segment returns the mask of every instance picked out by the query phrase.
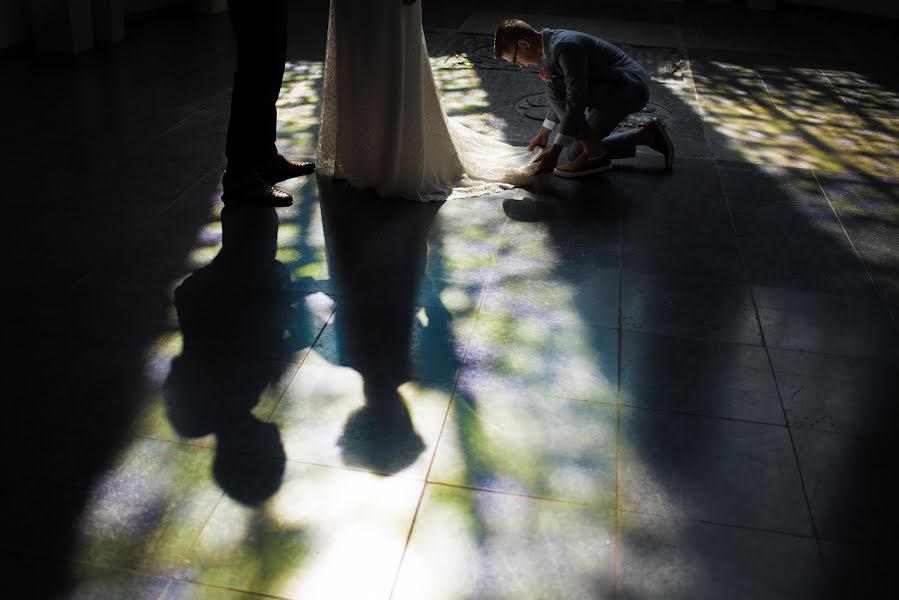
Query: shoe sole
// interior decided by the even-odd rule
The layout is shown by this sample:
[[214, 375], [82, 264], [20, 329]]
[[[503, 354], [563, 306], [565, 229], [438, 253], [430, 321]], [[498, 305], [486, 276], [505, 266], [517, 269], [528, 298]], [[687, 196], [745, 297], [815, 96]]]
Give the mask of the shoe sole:
[[557, 176], [565, 178], [578, 178], [609, 171], [612, 167], [611, 163], [603, 165], [604, 166], [577, 171], [561, 171], [558, 169], [554, 169], [553, 173]]
[[653, 117], [652, 120], [660, 133], [667, 150], [667, 153], [665, 159], [665, 165], [666, 169], [672, 169], [674, 161], [675, 153], [674, 146], [666, 130], [659, 117]]

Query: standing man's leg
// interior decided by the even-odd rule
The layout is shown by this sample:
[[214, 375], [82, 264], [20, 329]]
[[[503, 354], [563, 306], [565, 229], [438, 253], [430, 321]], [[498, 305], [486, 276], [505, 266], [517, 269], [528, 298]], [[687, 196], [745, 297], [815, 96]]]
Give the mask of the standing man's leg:
[[275, 104], [280, 90], [286, 58], [286, 0], [268, 0], [260, 3], [250, 0], [228, 0], [229, 14], [235, 36], [237, 51], [237, 67], [234, 77], [231, 112], [226, 145], [229, 172], [238, 173], [254, 171], [266, 160], [278, 153], [275, 146], [276, 110]]
[[225, 149], [227, 165], [223, 183], [226, 198], [278, 206], [288, 205], [293, 201], [289, 195], [272, 187], [276, 182], [313, 172], [314, 164], [289, 161], [278, 154], [275, 144], [277, 119], [276, 104], [280, 92], [286, 61], [287, 31], [287, 0], [267, 0], [260, 2], [249, 0], [229, 0], [229, 10], [237, 47], [237, 69], [234, 75], [231, 112]]

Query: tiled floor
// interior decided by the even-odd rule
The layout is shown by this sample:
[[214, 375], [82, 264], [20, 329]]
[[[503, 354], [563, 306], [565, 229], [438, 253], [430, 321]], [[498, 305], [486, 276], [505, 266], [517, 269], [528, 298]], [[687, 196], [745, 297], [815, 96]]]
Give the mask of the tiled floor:
[[[534, 25], [566, 25], [603, 34], [653, 63], [652, 111], [665, 117], [679, 152], [673, 174], [649, 151], [588, 182], [542, 178], [533, 189], [431, 205], [382, 199], [315, 176], [285, 183], [297, 202], [278, 211], [222, 208], [219, 185], [233, 55], [227, 18], [163, 13], [130, 22], [126, 43], [73, 58], [0, 57], [0, 106], [8, 116], [0, 143], [4, 184], [8, 363], [7, 428], [12, 431], [2, 548], [16, 559], [2, 585], [33, 598], [594, 599], [720, 599], [877, 598], [892, 575], [889, 549], [897, 536], [894, 435], [899, 361], [899, 83], [887, 43], [896, 23], [790, 7], [762, 14], [719, 6], [564, 8], [555, 16], [531, 4]], [[425, 3], [433, 66], [449, 109], [474, 126], [520, 142], [540, 125], [523, 114], [542, 85], [533, 73], [504, 69], [482, 52], [484, 28], [512, 7]], [[314, 154], [327, 2], [294, 5], [289, 68], [280, 100], [280, 147], [294, 156]]]

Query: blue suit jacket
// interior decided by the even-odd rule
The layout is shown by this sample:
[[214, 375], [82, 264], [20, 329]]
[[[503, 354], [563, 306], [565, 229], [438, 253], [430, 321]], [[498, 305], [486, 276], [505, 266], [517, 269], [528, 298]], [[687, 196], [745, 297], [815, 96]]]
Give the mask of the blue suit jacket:
[[584, 137], [588, 129], [584, 110], [596, 101], [596, 94], [602, 90], [621, 85], [648, 85], [650, 77], [645, 69], [614, 44], [584, 33], [567, 30], [542, 29], [546, 65], [550, 72], [550, 78], [547, 82], [549, 96], [551, 100], [546, 119], [561, 124], [560, 131], [563, 136]]

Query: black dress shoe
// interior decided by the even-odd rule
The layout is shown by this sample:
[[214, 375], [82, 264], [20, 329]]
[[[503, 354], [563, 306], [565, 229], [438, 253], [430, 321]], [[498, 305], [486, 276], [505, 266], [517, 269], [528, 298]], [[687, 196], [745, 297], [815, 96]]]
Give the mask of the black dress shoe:
[[311, 162], [292, 161], [280, 154], [277, 154], [269, 161], [258, 169], [258, 173], [263, 180], [271, 185], [289, 179], [310, 174], [315, 171], [315, 165]]
[[293, 201], [291, 195], [281, 190], [274, 188], [257, 173], [245, 174], [235, 174], [226, 172], [222, 179], [223, 191], [222, 200], [225, 204], [242, 205], [254, 205], [270, 207], [283, 207], [290, 206]]

